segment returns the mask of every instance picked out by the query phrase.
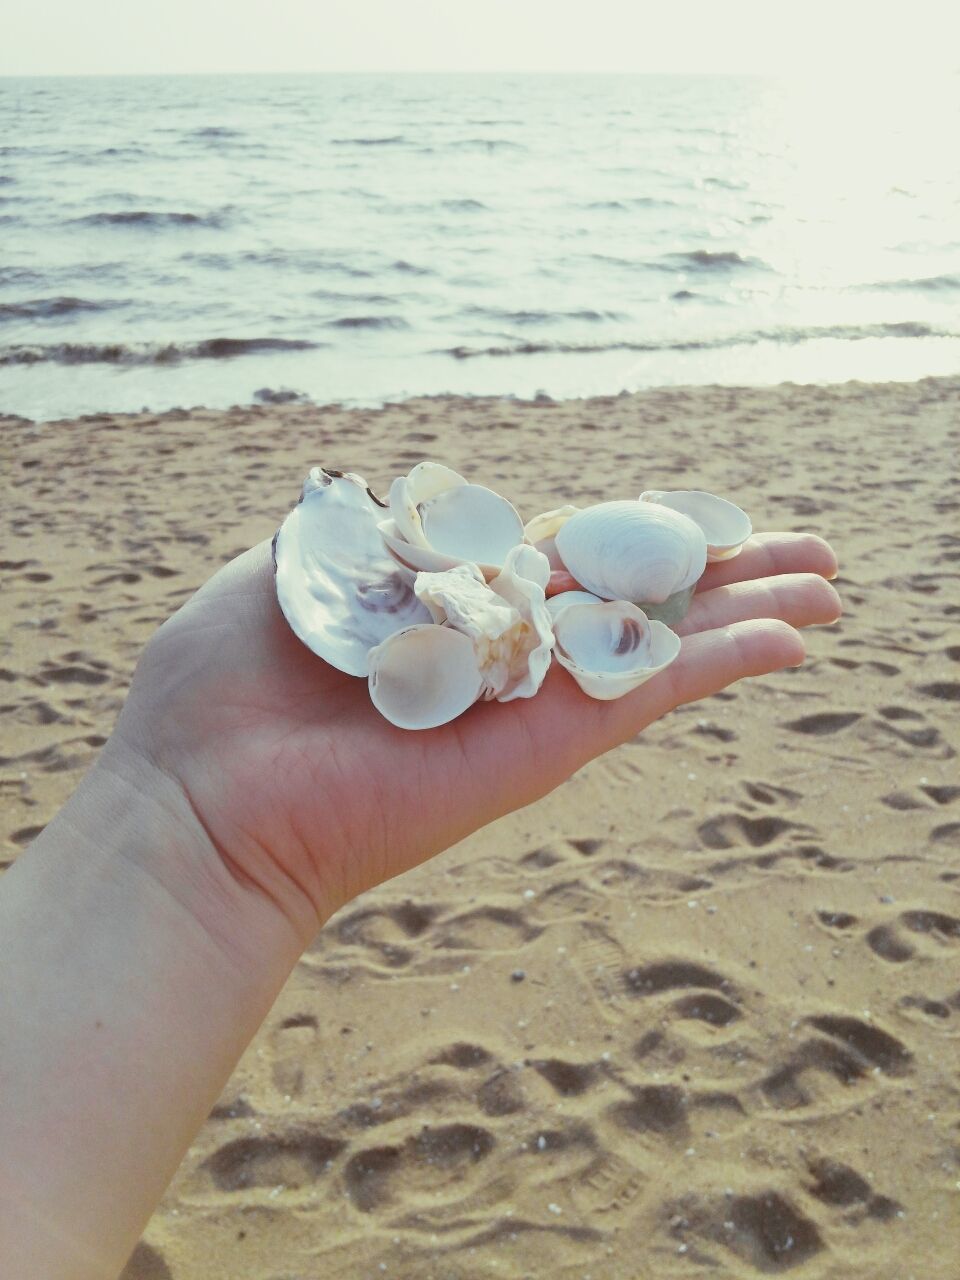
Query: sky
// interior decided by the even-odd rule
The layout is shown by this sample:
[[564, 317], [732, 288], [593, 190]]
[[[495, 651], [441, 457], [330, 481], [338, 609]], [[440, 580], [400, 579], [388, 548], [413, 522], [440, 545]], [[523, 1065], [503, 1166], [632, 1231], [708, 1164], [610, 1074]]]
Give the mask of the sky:
[[6, 9], [0, 52], [0, 76], [25, 75], [345, 71], [551, 71], [741, 73], [788, 75], [850, 74], [852, 80], [883, 75], [918, 79], [936, 70], [960, 68], [960, 0], [922, 0], [885, 4], [880, 0], [260, 0], [20, 0]]

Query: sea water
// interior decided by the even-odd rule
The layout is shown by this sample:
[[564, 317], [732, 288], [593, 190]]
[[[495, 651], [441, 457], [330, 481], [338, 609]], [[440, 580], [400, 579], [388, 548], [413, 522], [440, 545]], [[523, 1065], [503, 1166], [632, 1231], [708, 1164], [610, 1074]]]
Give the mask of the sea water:
[[45, 419], [84, 413], [305, 398], [366, 405], [423, 393], [583, 396], [668, 384], [909, 379], [960, 370], [960, 167], [953, 142], [960, 133], [960, 77], [863, 86], [744, 77], [493, 75], [122, 77], [0, 80], [0, 411]]

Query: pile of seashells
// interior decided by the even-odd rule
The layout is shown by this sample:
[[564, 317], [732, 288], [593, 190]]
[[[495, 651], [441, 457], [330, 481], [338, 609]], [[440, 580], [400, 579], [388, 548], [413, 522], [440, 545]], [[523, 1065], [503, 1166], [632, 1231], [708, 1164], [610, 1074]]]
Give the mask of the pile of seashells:
[[298, 502], [273, 539], [278, 602], [293, 632], [316, 654], [346, 674], [368, 678], [371, 701], [388, 721], [404, 729], [427, 729], [452, 721], [480, 699], [504, 701], [535, 696], [554, 656], [587, 694], [598, 699], [618, 699], [670, 664], [681, 650], [676, 632], [707, 563], [736, 555], [751, 532], [750, 518], [733, 503], [701, 491], [643, 492], [638, 500], [610, 501], [583, 508], [567, 505], [534, 517], [526, 526], [510, 501], [438, 463], [422, 462], [391, 485], [388, 502], [380, 501], [358, 474], [313, 468]]

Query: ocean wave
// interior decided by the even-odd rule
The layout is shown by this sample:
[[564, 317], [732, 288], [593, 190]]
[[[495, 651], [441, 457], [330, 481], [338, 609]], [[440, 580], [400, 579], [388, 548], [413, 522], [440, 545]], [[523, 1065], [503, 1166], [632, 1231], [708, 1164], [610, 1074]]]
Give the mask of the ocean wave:
[[794, 345], [821, 339], [836, 339], [848, 341], [890, 337], [913, 338], [960, 338], [960, 332], [941, 329], [919, 322], [905, 321], [867, 325], [838, 325], [818, 327], [762, 330], [713, 338], [643, 342], [582, 343], [525, 341], [508, 346], [473, 348], [462, 345], [444, 349], [440, 353], [462, 360], [484, 356], [495, 357], [543, 354], [596, 354], [620, 350], [640, 352], [685, 351], [705, 350], [771, 343]]
[[403, 273], [421, 276], [431, 275], [436, 274], [432, 269], [415, 264], [405, 260], [395, 260], [391, 265], [391, 269]]
[[720, 251], [697, 249], [666, 254], [662, 260], [652, 265], [661, 270], [675, 271], [695, 269], [714, 272], [745, 268], [769, 270], [769, 265], [758, 259], [741, 256], [738, 252], [730, 250]]
[[88, 300], [70, 296], [57, 296], [57, 297], [33, 299], [18, 303], [0, 304], [0, 322], [25, 319], [46, 319], [69, 315], [81, 312], [98, 312], [113, 309], [126, 304], [117, 302]]
[[892, 291], [896, 292], [918, 290], [926, 292], [946, 292], [960, 289], [960, 275], [945, 274], [936, 276], [914, 279], [903, 279], [896, 281], [880, 281], [861, 286], [861, 288], [873, 291]]
[[647, 196], [627, 197], [617, 199], [597, 200], [584, 203], [576, 206], [588, 210], [606, 210], [627, 212], [636, 208], [675, 208], [682, 207], [678, 202], [671, 199]]
[[601, 322], [609, 320], [622, 320], [626, 318], [623, 313], [585, 309], [566, 311], [528, 310], [510, 310], [473, 305], [463, 309], [465, 313], [507, 323], [522, 325], [536, 325], [568, 320], [590, 322]]
[[49, 363], [67, 365], [107, 363], [118, 365], [167, 365], [189, 360], [226, 359], [259, 353], [313, 350], [328, 345], [311, 341], [270, 338], [235, 339], [231, 338], [213, 338], [190, 344], [95, 344], [67, 343], [43, 345], [0, 347], [0, 366]]
[[77, 224], [92, 226], [134, 226], [155, 229], [171, 226], [191, 226], [217, 228], [224, 226], [224, 216], [220, 212], [201, 215], [189, 212], [170, 212], [136, 210], [132, 211], [101, 212], [70, 220]]
[[370, 278], [374, 276], [374, 272], [331, 257], [327, 252], [299, 249], [270, 249], [266, 250], [246, 250], [239, 253], [191, 252], [180, 254], [178, 261], [221, 270], [230, 270], [240, 265], [294, 270], [301, 273], [330, 272], [354, 278]]
[[10, 175], [0, 174], [0, 186], [14, 185], [16, 180]]
[[193, 138], [206, 139], [232, 139], [244, 136], [243, 131], [225, 126], [206, 126], [189, 131], [185, 136]]
[[524, 145], [510, 140], [502, 139], [466, 138], [468, 139], [454, 139], [438, 143], [438, 149], [451, 149], [475, 152], [491, 152], [503, 151], [522, 152], [528, 150]]
[[485, 211], [490, 207], [480, 201], [470, 198], [460, 198], [458, 199], [445, 199], [438, 202], [438, 207], [447, 210], [457, 212], [470, 212]]
[[390, 146], [407, 144], [408, 140], [402, 134], [382, 137], [368, 137], [338, 138], [332, 139], [332, 144], [336, 146]]
[[45, 278], [43, 274], [27, 268], [19, 267], [0, 267], [0, 287], [11, 285], [42, 283]]
[[359, 315], [357, 316], [346, 316], [325, 323], [325, 328], [350, 329], [394, 329], [409, 328], [408, 322], [400, 317], [394, 316], [373, 316]]
[[378, 306], [396, 304], [399, 299], [410, 295], [403, 294], [398, 296], [375, 293], [351, 293], [333, 290], [318, 289], [311, 291], [309, 296], [322, 301], [360, 305]]

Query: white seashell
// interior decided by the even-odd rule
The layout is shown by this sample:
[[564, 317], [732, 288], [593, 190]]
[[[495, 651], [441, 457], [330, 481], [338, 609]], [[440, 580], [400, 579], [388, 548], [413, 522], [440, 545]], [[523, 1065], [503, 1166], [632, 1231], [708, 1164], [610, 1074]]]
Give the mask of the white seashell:
[[535, 517], [524, 526], [524, 536], [527, 541], [548, 557], [551, 569], [559, 569], [563, 567], [555, 546], [556, 533], [571, 516], [582, 508], [568, 504]]
[[380, 511], [361, 476], [313, 468], [305, 483], [300, 501], [284, 521], [274, 540], [276, 588], [280, 606], [291, 628], [304, 644], [333, 666], [356, 677], [368, 674], [368, 651], [394, 633], [413, 624], [429, 622], [430, 613], [414, 594], [414, 574], [398, 566], [386, 553], [377, 525]]
[[418, 548], [443, 558], [445, 568], [454, 564], [477, 563], [489, 580], [501, 568], [510, 549], [523, 542], [523, 526], [518, 512], [507, 500], [484, 486], [470, 484], [450, 469], [434, 463], [423, 463], [391, 484], [389, 507], [393, 524], [382, 531], [392, 556], [412, 565], [418, 558], [424, 571], [443, 571], [435, 558], [418, 556], [406, 547]]
[[554, 617], [557, 661], [568, 670], [583, 691], [595, 699], [610, 700], [624, 696], [666, 667], [679, 655], [681, 644], [679, 637], [663, 623], [649, 620], [640, 609], [626, 601], [571, 604]]
[[408, 542], [399, 536], [396, 523], [392, 518], [378, 522], [378, 528], [386, 548], [397, 562], [418, 572], [441, 572], [455, 567], [465, 562], [454, 557], [443, 555], [431, 548]]
[[569, 590], [547, 599], [547, 609], [554, 621], [564, 609], [574, 604], [594, 604], [603, 603], [601, 598], [585, 591], [575, 590]]
[[732, 502], [704, 491], [646, 491], [640, 495], [640, 501], [658, 504], [687, 516], [700, 526], [707, 540], [708, 563], [731, 558], [738, 554], [744, 542], [752, 535], [752, 523], [746, 513]]
[[404, 477], [399, 477], [392, 482], [389, 497], [390, 513], [396, 523], [398, 536], [413, 545], [428, 546], [422, 528], [419, 506], [448, 489], [467, 484], [466, 480], [452, 469], [437, 463], [425, 462], [416, 466]]
[[591, 506], [572, 515], [556, 532], [556, 547], [566, 569], [584, 589], [607, 600], [625, 600], [641, 606], [647, 603], [660, 604], [673, 595], [691, 589], [704, 571], [707, 553], [705, 536], [699, 526], [687, 517], [664, 506], [649, 502], [617, 501]]
[[395, 633], [369, 652], [369, 690], [372, 703], [388, 721], [403, 729], [429, 729], [451, 721], [468, 709], [480, 697], [482, 682], [475, 656], [474, 645], [467, 635], [448, 627], [429, 624], [414, 626]]
[[440, 573], [418, 573], [414, 587], [418, 598], [427, 605], [435, 621], [464, 633], [473, 642], [477, 667], [481, 677], [484, 697], [505, 701], [534, 695], [539, 688], [549, 666], [554, 634], [545, 602], [543, 585], [550, 575], [547, 560], [532, 547], [518, 546], [511, 550], [501, 573], [487, 586], [475, 565], [465, 565]]
[[490, 584], [491, 589], [509, 603], [520, 616], [522, 623], [515, 642], [516, 647], [507, 659], [507, 678], [495, 696], [502, 702], [533, 696], [538, 691], [549, 668], [554, 641], [551, 616], [545, 600], [545, 589], [550, 576], [550, 567], [547, 558], [533, 547], [520, 545], [508, 554], [503, 570]]

